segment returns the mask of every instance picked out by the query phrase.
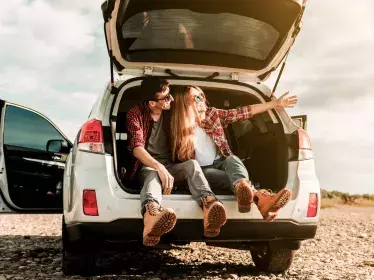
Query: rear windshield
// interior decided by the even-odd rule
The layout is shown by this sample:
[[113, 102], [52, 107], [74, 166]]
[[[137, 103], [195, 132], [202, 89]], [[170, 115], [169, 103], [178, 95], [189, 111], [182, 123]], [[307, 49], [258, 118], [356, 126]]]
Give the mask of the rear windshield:
[[280, 36], [278, 31], [270, 25], [256, 19], [234, 14], [225, 13], [213, 14], [203, 14], [184, 9], [166, 9], [143, 12], [135, 15], [125, 22], [122, 28], [122, 35], [125, 40], [130, 43], [127, 47], [129, 51], [154, 50], [182, 50], [201, 51], [213, 53], [218, 53], [242, 56], [262, 61], [266, 60], [277, 42]]

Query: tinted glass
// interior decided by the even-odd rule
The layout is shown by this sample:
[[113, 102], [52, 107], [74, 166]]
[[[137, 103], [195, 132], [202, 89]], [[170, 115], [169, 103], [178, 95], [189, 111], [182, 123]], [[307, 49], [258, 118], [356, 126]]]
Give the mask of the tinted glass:
[[279, 37], [279, 32], [272, 26], [256, 19], [239, 15], [226, 13], [212, 14], [204, 14], [182, 9], [169, 9], [165, 10], [157, 10], [140, 13], [130, 18], [122, 27], [122, 34], [124, 39], [134, 39], [128, 50], [149, 50], [162, 49], [183, 50], [204, 51], [216, 53], [229, 54], [237, 55], [256, 59], [261, 61], [266, 60], [277, 41]]
[[46, 151], [46, 147], [48, 140], [58, 139], [65, 140], [61, 134], [56, 130], [52, 124], [43, 117], [33, 112], [14, 106], [7, 106], [6, 109], [4, 135], [4, 144], [27, 148], [36, 149]]

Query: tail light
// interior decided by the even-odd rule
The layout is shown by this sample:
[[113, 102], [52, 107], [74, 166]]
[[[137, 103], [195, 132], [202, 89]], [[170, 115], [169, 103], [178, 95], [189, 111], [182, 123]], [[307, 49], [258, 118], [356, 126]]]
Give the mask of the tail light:
[[95, 190], [84, 190], [83, 193], [83, 211], [85, 215], [92, 216], [98, 216], [98, 210], [97, 203], [96, 194]]
[[103, 137], [103, 133], [102, 122], [99, 120], [94, 119], [86, 122], [82, 127], [78, 143], [78, 149], [83, 151], [87, 151], [95, 153], [104, 153]]
[[316, 193], [310, 193], [309, 198], [308, 209], [307, 213], [307, 217], [315, 217], [317, 215], [318, 205], [318, 197]]
[[298, 136], [298, 151], [299, 149], [298, 156], [298, 160], [300, 161], [304, 160], [313, 159], [313, 154], [311, 142], [309, 137], [306, 131], [305, 130], [300, 128], [300, 129], [297, 130]]

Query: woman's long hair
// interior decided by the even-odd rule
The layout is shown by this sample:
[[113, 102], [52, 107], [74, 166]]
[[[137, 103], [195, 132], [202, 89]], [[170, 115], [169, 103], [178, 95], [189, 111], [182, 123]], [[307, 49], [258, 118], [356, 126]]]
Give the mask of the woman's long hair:
[[190, 97], [190, 89], [195, 87], [191, 86], [187, 86], [180, 91], [175, 94], [174, 98], [172, 114], [171, 119], [171, 128], [172, 150], [172, 157], [173, 161], [179, 161], [183, 162], [187, 160], [195, 158], [195, 144], [194, 146], [195, 138], [194, 132], [195, 120], [196, 117], [192, 107], [189, 103]]

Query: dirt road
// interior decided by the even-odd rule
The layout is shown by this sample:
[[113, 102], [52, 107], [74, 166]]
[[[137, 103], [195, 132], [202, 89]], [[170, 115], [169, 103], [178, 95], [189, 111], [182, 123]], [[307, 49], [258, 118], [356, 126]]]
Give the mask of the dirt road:
[[[206, 279], [306, 279], [311, 280], [324, 279], [328, 280], [345, 279], [374, 280], [374, 208], [363, 208], [343, 206], [338, 207], [322, 210], [319, 228], [315, 239], [303, 242], [301, 249], [297, 251], [295, 260], [289, 271], [284, 274], [274, 275], [265, 274], [256, 270], [252, 262], [250, 252], [209, 247], [202, 243], [195, 243], [188, 246], [178, 246], [170, 250], [148, 250], [144, 249], [127, 251], [119, 247], [101, 253], [97, 265], [102, 268], [103, 274], [88, 279]], [[0, 280], [9, 279], [21, 280], [32, 279], [87, 279], [79, 276], [71, 277], [63, 277], [61, 271], [61, 234], [60, 230], [61, 220], [61, 215], [0, 215]]]

